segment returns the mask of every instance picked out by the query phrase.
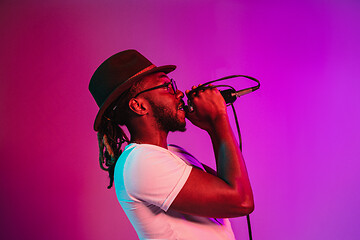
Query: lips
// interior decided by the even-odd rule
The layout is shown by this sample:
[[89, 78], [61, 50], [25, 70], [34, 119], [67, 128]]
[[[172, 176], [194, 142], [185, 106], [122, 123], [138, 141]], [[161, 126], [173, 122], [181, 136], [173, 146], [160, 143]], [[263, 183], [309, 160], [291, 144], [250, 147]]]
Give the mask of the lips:
[[179, 104], [177, 109], [180, 110], [184, 110], [184, 105], [185, 105], [183, 101], [182, 100], [180, 104]]

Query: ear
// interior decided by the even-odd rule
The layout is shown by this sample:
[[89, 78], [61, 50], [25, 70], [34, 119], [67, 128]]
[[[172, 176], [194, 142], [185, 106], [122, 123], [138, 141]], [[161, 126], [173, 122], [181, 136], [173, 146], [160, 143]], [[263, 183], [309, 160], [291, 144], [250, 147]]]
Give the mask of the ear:
[[129, 108], [135, 113], [139, 115], [144, 115], [148, 113], [148, 108], [147, 103], [144, 99], [140, 98], [132, 98], [129, 102]]

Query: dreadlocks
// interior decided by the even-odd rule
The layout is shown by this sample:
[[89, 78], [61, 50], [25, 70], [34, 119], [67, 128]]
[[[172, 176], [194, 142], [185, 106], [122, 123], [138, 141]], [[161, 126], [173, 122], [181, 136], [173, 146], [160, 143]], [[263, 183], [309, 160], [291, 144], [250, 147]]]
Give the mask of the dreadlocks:
[[121, 148], [123, 143], [129, 143], [130, 141], [126, 134], [121, 127], [126, 124], [129, 119], [130, 114], [130, 110], [126, 103], [128, 103], [131, 98], [138, 89], [141, 82], [142, 81], [138, 81], [128, 90], [123, 93], [113, 104], [108, 107], [101, 122], [97, 136], [99, 148], [99, 160], [100, 168], [105, 171], [109, 172], [110, 183], [107, 188], [109, 189], [113, 186], [114, 178], [114, 171], [116, 163], [122, 152]]
[[105, 119], [107, 121], [103, 121], [102, 125], [97, 135], [99, 147], [99, 161], [101, 169], [109, 172], [110, 183], [107, 188], [109, 189], [112, 187], [114, 179], [114, 171], [115, 165], [117, 161], [122, 152], [121, 147], [124, 142], [129, 142], [128, 138], [120, 126], [110, 120]]

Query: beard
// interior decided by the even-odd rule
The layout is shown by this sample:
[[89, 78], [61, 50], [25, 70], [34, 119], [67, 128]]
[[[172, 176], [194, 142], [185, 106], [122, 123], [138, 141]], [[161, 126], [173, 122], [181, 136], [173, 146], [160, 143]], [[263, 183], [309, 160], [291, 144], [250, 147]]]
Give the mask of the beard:
[[186, 131], [186, 123], [185, 121], [181, 121], [177, 115], [177, 110], [174, 114], [168, 107], [156, 105], [153, 101], [149, 101], [151, 105], [153, 112], [155, 118], [156, 118], [158, 126], [163, 130], [167, 132], [173, 132], [177, 131], [184, 132]]

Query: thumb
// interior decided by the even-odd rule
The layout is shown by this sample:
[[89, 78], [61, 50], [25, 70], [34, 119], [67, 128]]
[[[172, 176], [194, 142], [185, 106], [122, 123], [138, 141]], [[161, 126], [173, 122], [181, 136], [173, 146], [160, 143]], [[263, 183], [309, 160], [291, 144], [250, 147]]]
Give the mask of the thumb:
[[194, 114], [193, 108], [192, 110], [188, 105], [186, 105], [182, 108], [184, 109], [186, 118], [190, 119], [193, 118]]

